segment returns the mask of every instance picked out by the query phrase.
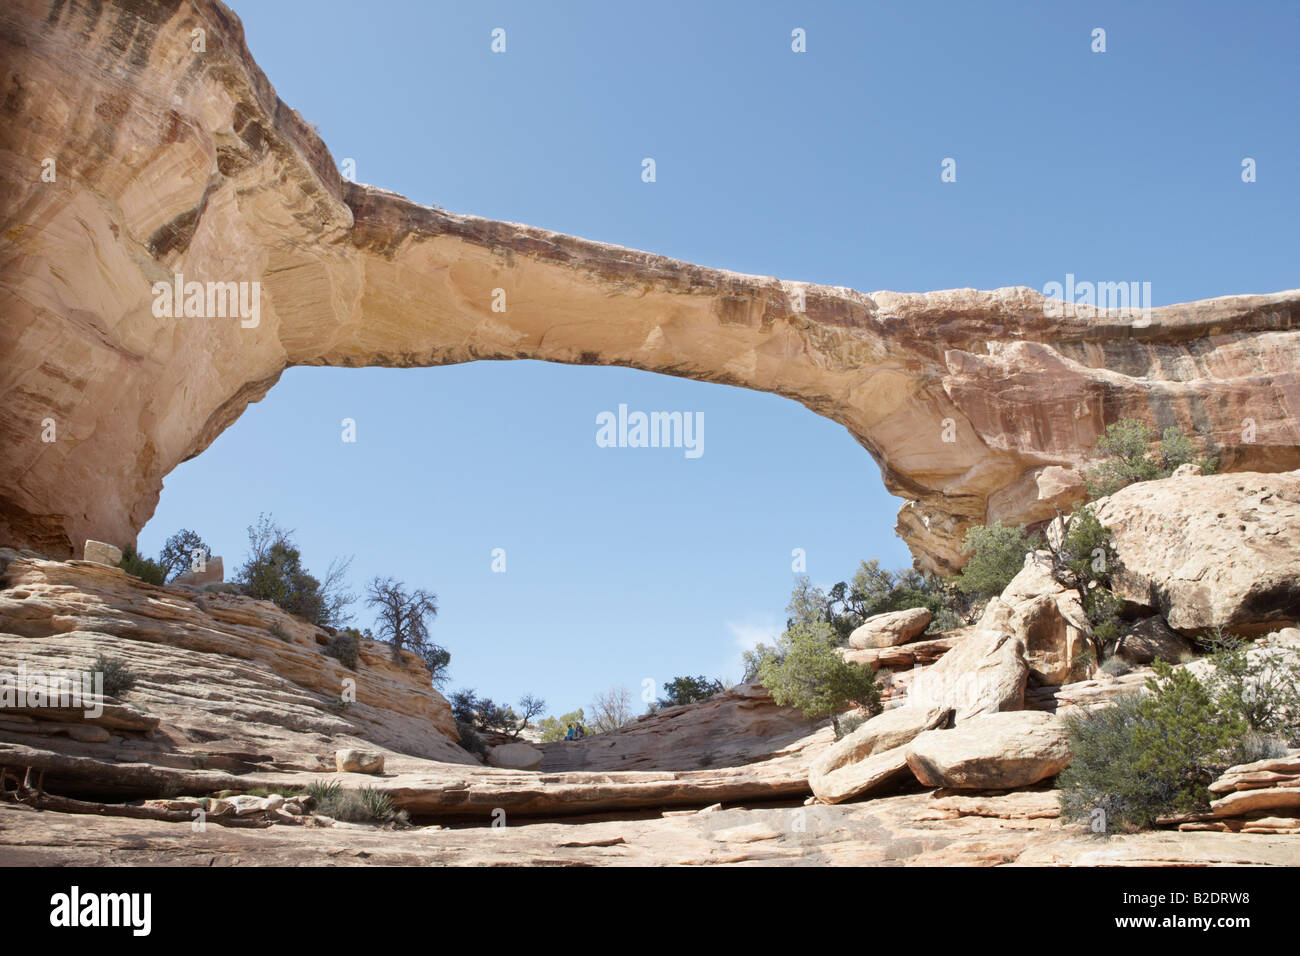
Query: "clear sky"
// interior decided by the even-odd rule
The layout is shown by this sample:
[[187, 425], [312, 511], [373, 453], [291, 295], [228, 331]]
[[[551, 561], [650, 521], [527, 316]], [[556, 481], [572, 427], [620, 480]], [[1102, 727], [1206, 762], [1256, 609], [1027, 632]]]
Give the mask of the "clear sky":
[[[1300, 86], [1295, 55], [1300, 3], [873, 3], [353, 2], [233, 0], [254, 55], [284, 100], [316, 125], [337, 160], [355, 159], [356, 178], [453, 211], [522, 222], [718, 267], [872, 291], [1028, 285], [1079, 279], [1151, 282], [1154, 304], [1300, 287]], [[780, 630], [792, 580], [791, 549], [804, 548], [813, 580], [831, 585], [872, 555], [893, 567], [911, 560], [892, 530], [899, 501], [884, 493], [875, 464], [842, 427], [771, 395], [626, 370], [525, 362], [408, 370], [293, 369], [201, 456], [173, 471], [139, 546], [150, 554], [179, 526], [197, 529], [234, 570], [246, 550], [245, 528], [263, 511], [294, 530], [310, 569], [322, 571], [334, 555], [353, 555], [353, 588], [382, 573], [437, 591], [442, 609], [431, 635], [452, 652], [452, 683], [511, 702], [527, 691], [546, 697], [555, 713], [585, 705], [596, 691], [689, 673], [739, 678], [741, 647]], [[624, 403], [632, 410], [703, 412], [704, 455], [690, 460], [679, 450], [597, 448], [595, 417]], [[340, 441], [342, 418], [357, 420], [356, 444]], [[657, 182], [641, 182], [642, 158], [656, 159]], [[506, 29], [506, 53], [491, 52], [491, 31]], [[956, 159], [957, 182], [941, 182], [943, 159]], [[505, 548], [506, 573], [492, 572], [492, 549]], [[1255, 159], [1257, 182], [1242, 182], [1243, 158]], [[791, 51], [793, 29], [806, 30], [806, 53]], [[1105, 29], [1106, 52], [1092, 52], [1094, 28]]]

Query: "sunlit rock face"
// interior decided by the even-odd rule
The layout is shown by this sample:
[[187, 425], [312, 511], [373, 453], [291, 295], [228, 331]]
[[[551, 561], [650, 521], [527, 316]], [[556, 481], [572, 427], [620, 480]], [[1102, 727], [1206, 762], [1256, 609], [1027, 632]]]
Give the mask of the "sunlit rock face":
[[154, 511], [166, 473], [204, 448], [294, 365], [432, 367], [483, 358], [621, 365], [781, 394], [845, 426], [879, 464], [888, 490], [904, 499], [897, 526], [923, 569], [950, 570], [962, 564], [961, 538], [972, 523], [1042, 521], [1081, 495], [1079, 471], [1104, 425], [1126, 415], [1184, 428], [1235, 470], [1274, 471], [1300, 467], [1300, 292], [1231, 297], [1161, 308], [1139, 319], [1085, 309], [1078, 316], [1052, 317], [1043, 297], [1027, 288], [872, 294], [709, 269], [615, 246], [425, 207], [383, 190], [347, 182], [312, 127], [280, 100], [249, 54], [238, 18], [215, 0], [83, 3], [9, 0], [0, 11], [0, 59], [4, 60], [0, 155], [0, 542], [78, 558], [85, 538], [128, 544]]

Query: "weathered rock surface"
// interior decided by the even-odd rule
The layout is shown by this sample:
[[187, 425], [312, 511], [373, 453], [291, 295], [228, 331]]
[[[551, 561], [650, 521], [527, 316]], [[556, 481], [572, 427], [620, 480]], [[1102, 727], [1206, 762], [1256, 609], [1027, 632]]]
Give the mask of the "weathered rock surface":
[[980, 631], [1014, 634], [1023, 644], [1030, 673], [1039, 683], [1060, 684], [1085, 679], [1089, 676], [1090, 664], [1075, 663], [1088, 647], [1089, 625], [1077, 591], [1063, 587], [1052, 577], [1050, 552], [1043, 551], [1026, 555], [1025, 566], [1008, 585], [1000, 596], [989, 601], [977, 627]]
[[1117, 655], [1127, 661], [1137, 664], [1149, 664], [1156, 660], [1162, 660], [1171, 663], [1178, 663], [1194, 652], [1188, 640], [1169, 627], [1160, 615], [1153, 615], [1136, 622], [1125, 630], [1116, 651]]
[[[1049, 318], [1042, 295], [1028, 288], [875, 294], [710, 269], [624, 248], [418, 205], [391, 192], [342, 180], [331, 154], [305, 119], [281, 101], [247, 49], [239, 19], [217, 0], [54, 6], [42, 0], [12, 0], [0, 14], [0, 53], [11, 79], [0, 126], [0, 202], [0, 299], [1, 303], [0, 540], [66, 558], [85, 537], [126, 545], [153, 513], [165, 474], [205, 448], [292, 365], [431, 366], [481, 359], [523, 359], [626, 366], [774, 392], [845, 425], [879, 463], [887, 489], [906, 499], [897, 527], [925, 569], [951, 569], [963, 564], [962, 537], [972, 523], [1044, 521], [1083, 494], [1078, 472], [1106, 424], [1124, 416], [1181, 426], [1220, 455], [1226, 468], [1270, 471], [1300, 467], [1300, 292], [1230, 297], [1154, 309], [1147, 322], [1084, 307], [1070, 318]], [[156, 319], [154, 283], [173, 284], [178, 274], [187, 282], [260, 282], [258, 318]], [[41, 180], [44, 157], [57, 159], [57, 181]], [[57, 421], [57, 441], [41, 441], [47, 417]], [[493, 312], [494, 288], [506, 291], [508, 309]], [[1245, 417], [1256, 422], [1255, 442], [1241, 440]], [[206, 31], [205, 52], [191, 49], [195, 28]]]
[[810, 770], [809, 783], [814, 794], [822, 803], [835, 804], [856, 796], [867, 795], [887, 783], [895, 782], [907, 769], [905, 746], [921, 733], [939, 726], [949, 718], [950, 711], [944, 708], [924, 708], [903, 706], [877, 715], [837, 742], [814, 761]]
[[489, 751], [488, 762], [490, 766], [509, 769], [526, 770], [538, 770], [541, 766], [543, 759], [543, 754], [541, 750], [525, 743], [514, 743], [494, 747]]
[[347, 827], [345, 840], [336, 829], [279, 825], [266, 830], [228, 829], [217, 825], [195, 834], [189, 824], [102, 817], [89, 828], [84, 817], [0, 804], [0, 866], [114, 865], [224, 866], [273, 865], [425, 866], [438, 865], [694, 865], [1085, 865], [1102, 866], [1300, 864], [1300, 842], [1289, 836], [1219, 832], [1152, 832], [1097, 839], [1078, 826], [1064, 826], [1052, 816], [1056, 793], [1028, 791], [996, 796], [966, 796], [913, 793], [833, 806], [728, 808], [710, 813], [582, 822], [531, 821], [507, 815], [505, 828], [492, 828], [489, 815], [476, 827], [423, 827], [405, 831]]
[[204, 564], [204, 568], [197, 570], [189, 570], [179, 575], [170, 582], [173, 585], [185, 585], [199, 587], [204, 585], [222, 583], [224, 579], [224, 563], [221, 556], [212, 556]]
[[662, 708], [653, 715], [643, 716], [619, 731], [589, 736], [577, 741], [562, 741], [537, 745], [544, 755], [541, 769], [548, 773], [575, 771], [654, 770], [685, 770], [735, 766], [760, 761], [791, 747], [797, 748], [817, 733], [818, 723], [803, 717], [796, 709], [777, 706], [766, 689], [756, 683], [736, 685], [706, 701], [684, 706]]
[[925, 786], [980, 790], [1025, 787], [1054, 776], [1069, 765], [1071, 756], [1065, 722], [1052, 715], [1035, 711], [979, 715], [950, 730], [930, 730], [916, 737], [907, 748], [907, 764], [918, 780]]
[[929, 640], [916, 641], [892, 647], [862, 649], [838, 648], [840, 654], [848, 663], [864, 664], [876, 669], [905, 670], [921, 665], [933, 663], [958, 643], [969, 632], [964, 630], [952, 632]]
[[981, 714], [1021, 710], [1024, 705], [1025, 688], [1029, 672], [1023, 641], [1006, 630], [978, 629], [963, 639], [935, 663], [915, 674], [908, 686], [908, 701], [911, 706], [920, 708], [941, 707], [954, 709], [957, 723]]
[[932, 615], [926, 608], [914, 608], [874, 615], [853, 631], [849, 638], [849, 646], [855, 649], [888, 648], [903, 644], [922, 635], [930, 623]]
[[1110, 530], [1122, 567], [1115, 581], [1115, 589], [1124, 599], [1162, 615], [1170, 627], [1188, 634], [1219, 626], [1241, 633], [1258, 633], [1300, 619], [1300, 492], [1300, 470], [1276, 474], [1241, 473], [1171, 478], [1132, 485], [1097, 503], [1097, 517]]
[[[271, 604], [235, 595], [149, 585], [115, 568], [85, 561], [52, 562], [0, 552], [0, 673], [88, 671], [99, 654], [123, 660], [138, 680], [124, 701], [110, 701], [98, 718], [86, 718], [81, 710], [42, 708], [0, 711], [0, 766], [46, 768], [51, 790], [155, 795], [171, 776], [173, 785], [193, 787], [210, 775], [228, 780], [204, 789], [233, 786], [227, 774], [272, 769], [333, 770], [336, 749], [384, 749], [457, 763], [474, 761], [459, 747], [449, 705], [430, 685], [426, 668], [411, 655], [395, 665], [388, 647], [363, 640], [355, 672], [324, 653], [330, 634], [286, 614]], [[102, 727], [109, 735], [80, 731], [72, 738], [66, 728], [79, 725]], [[355, 682], [355, 702], [346, 702], [347, 682]]]
[[1262, 834], [1300, 834], [1300, 750], [1292, 750], [1286, 756], [1266, 759], [1230, 768], [1208, 787], [1214, 798], [1209, 813], [1160, 821], [1166, 824], [1173, 824], [1183, 831], [1211, 831]]

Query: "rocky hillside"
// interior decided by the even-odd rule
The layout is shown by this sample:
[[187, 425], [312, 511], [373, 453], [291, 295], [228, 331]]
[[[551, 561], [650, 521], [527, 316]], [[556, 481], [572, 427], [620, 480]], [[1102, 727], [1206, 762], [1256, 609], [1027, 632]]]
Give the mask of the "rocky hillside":
[[[1159, 308], [1139, 317], [1082, 306], [1077, 315], [1056, 318], [1044, 297], [1029, 288], [870, 293], [717, 270], [522, 225], [459, 215], [341, 179], [335, 159], [308, 122], [281, 100], [248, 51], [239, 19], [218, 0], [80, 3], [10, 0], [0, 10], [0, 55], [7, 66], [0, 129], [0, 298], [0, 362], [0, 543], [71, 558], [87, 537], [125, 546], [152, 515], [168, 471], [198, 454], [292, 365], [429, 367], [490, 357], [624, 366], [778, 393], [846, 426], [880, 465], [887, 489], [905, 499], [897, 527], [923, 568], [949, 571], [963, 564], [962, 535], [972, 524], [1040, 522], [1082, 496], [1080, 470], [1105, 425], [1125, 416], [1182, 428], [1234, 470], [1278, 471], [1300, 467], [1300, 292], [1236, 296]], [[186, 283], [258, 283], [257, 314], [234, 316], [180, 319], [156, 316], [158, 293]], [[507, 309], [494, 312], [495, 289], [506, 293]]]
[[[1208, 661], [1196, 658], [1196, 635], [1221, 622], [1257, 635], [1248, 652], [1300, 660], [1294, 585], [1300, 577], [1300, 473], [1199, 476], [1188, 472], [1127, 488], [1101, 502], [1131, 586], [1122, 658], [1131, 672], [1117, 676], [1095, 669], [1078, 651], [1088, 629], [1073, 593], [1052, 578], [1046, 552], [1035, 553], [973, 626], [936, 637], [922, 633], [924, 614], [894, 613], [864, 623], [843, 655], [889, 672], [883, 710], [837, 741], [831, 729], [775, 704], [761, 686], [741, 684], [698, 704], [664, 709], [619, 731], [577, 742], [499, 747], [486, 767], [453, 744], [450, 712], [414, 658], [395, 666], [383, 645], [365, 644], [356, 671], [325, 654], [329, 633], [291, 618], [273, 606], [205, 586], [153, 587], [105, 565], [0, 552], [0, 674], [88, 668], [99, 654], [118, 658], [138, 674], [137, 685], [96, 716], [39, 706], [0, 709], [0, 861], [102, 862], [122, 847], [133, 862], [209, 862], [231, 852], [264, 862], [519, 862], [583, 863], [880, 862], [992, 864], [1300, 863], [1300, 749], [1228, 769], [1212, 785], [1206, 811], [1162, 818], [1154, 831], [1099, 836], [1063, 819], [1056, 779], [1074, 758], [1063, 719], [1144, 690], [1155, 657], [1204, 676]], [[371, 791], [409, 821], [407, 828], [345, 822], [320, 811], [303, 789], [322, 780]], [[191, 839], [186, 822], [199, 809], [211, 816], [210, 834]], [[355, 704], [338, 705], [346, 681], [355, 681]], [[492, 832], [503, 823], [513, 829], [508, 849]], [[347, 851], [327, 831], [348, 828]]]
[[335, 750], [361, 745], [454, 763], [474, 762], [460, 747], [448, 703], [430, 684], [427, 671], [412, 655], [395, 665], [387, 646], [363, 641], [356, 671], [324, 653], [330, 634], [284, 613], [270, 603], [212, 590], [149, 585], [119, 569], [88, 561], [55, 562], [0, 549], [0, 673], [90, 670], [99, 655], [120, 660], [138, 676], [134, 689], [97, 719], [86, 720], [78, 710], [57, 712], [45, 707], [6, 707], [0, 710], [0, 765], [46, 769], [48, 787], [71, 792], [157, 794], [168, 787], [209, 787], [205, 774], [333, 768]]

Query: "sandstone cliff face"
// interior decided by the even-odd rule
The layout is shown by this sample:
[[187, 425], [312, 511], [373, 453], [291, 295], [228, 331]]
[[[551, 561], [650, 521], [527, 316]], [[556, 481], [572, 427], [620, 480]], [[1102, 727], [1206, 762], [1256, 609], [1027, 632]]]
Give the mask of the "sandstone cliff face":
[[[961, 564], [960, 539], [973, 522], [1043, 520], [1080, 494], [1078, 470], [1104, 425], [1124, 415], [1182, 428], [1219, 451], [1227, 468], [1269, 471], [1300, 467], [1300, 292], [1232, 297], [1157, 309], [1144, 324], [1104, 312], [1049, 319], [1041, 295], [1025, 288], [872, 294], [708, 269], [632, 250], [418, 205], [392, 193], [343, 181], [327, 149], [304, 120], [279, 99], [248, 53], [237, 17], [216, 0], [86, 5], [12, 0], [0, 12], [0, 56], [6, 64], [0, 133], [0, 356], [0, 541], [68, 558], [86, 537], [127, 544], [152, 514], [166, 473], [203, 449], [292, 365], [434, 366], [491, 357], [621, 365], [778, 393], [845, 425], [879, 463], [887, 488], [906, 500], [897, 525], [924, 569], [951, 569]], [[153, 283], [260, 282], [260, 312], [255, 327], [234, 318], [157, 318]], [[205, 50], [195, 52], [193, 30], [204, 30]], [[507, 310], [491, 309], [499, 288]], [[54, 181], [41, 179], [51, 159]]]

